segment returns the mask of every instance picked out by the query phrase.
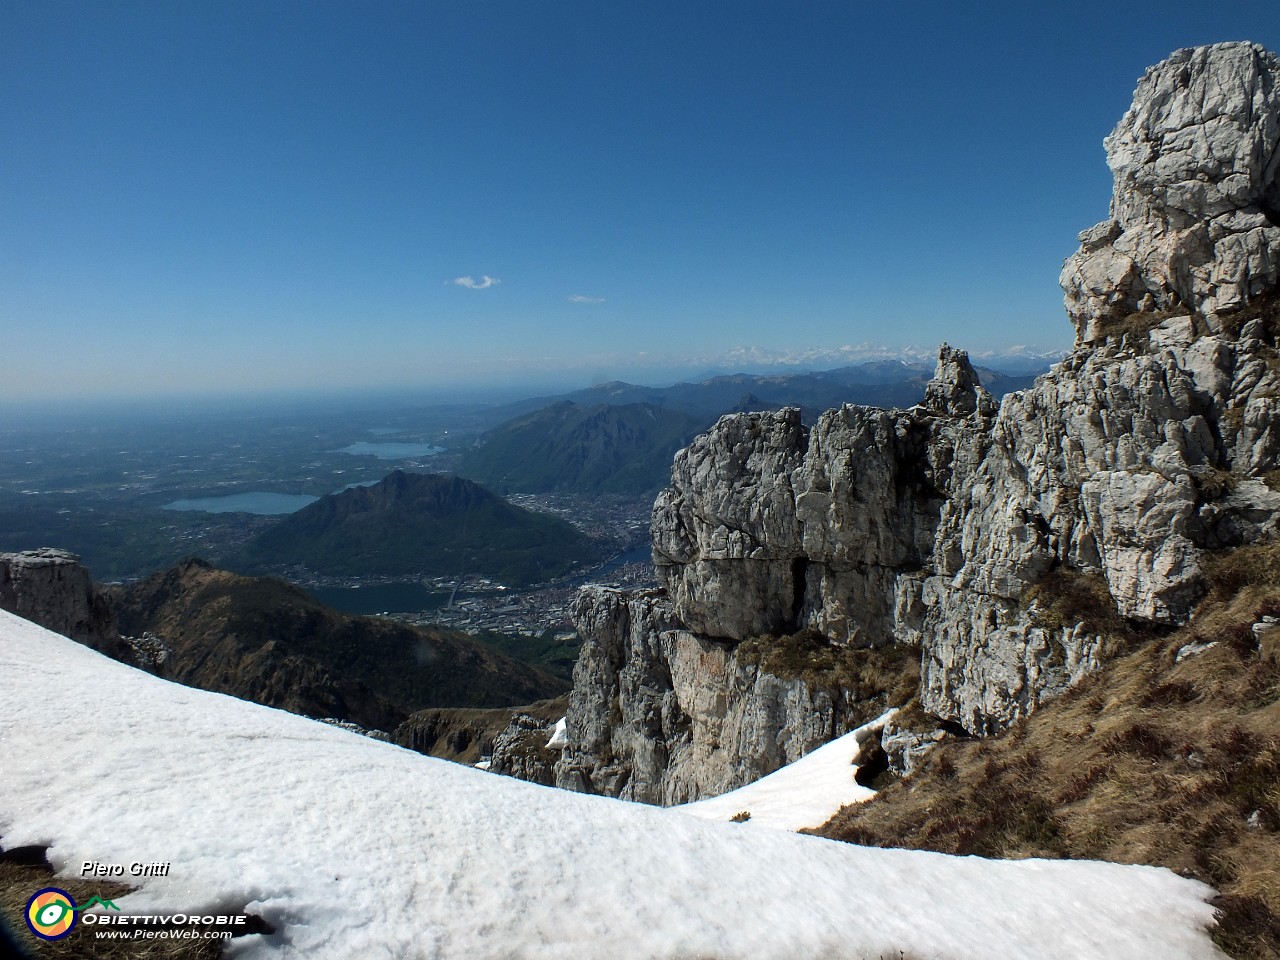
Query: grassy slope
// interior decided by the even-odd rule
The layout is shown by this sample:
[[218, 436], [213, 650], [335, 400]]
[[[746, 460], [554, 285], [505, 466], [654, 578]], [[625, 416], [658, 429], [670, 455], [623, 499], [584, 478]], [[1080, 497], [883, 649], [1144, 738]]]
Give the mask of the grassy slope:
[[190, 561], [117, 594], [121, 632], [135, 637], [149, 631], [167, 639], [175, 648], [163, 672], [174, 680], [313, 716], [334, 716], [387, 730], [409, 713], [429, 707], [505, 706], [523, 704], [562, 693], [568, 684], [453, 631], [410, 627], [380, 619], [348, 616], [321, 605], [303, 591], [275, 579], [245, 577]]
[[[1280, 545], [1243, 548], [1214, 564], [1215, 587], [1189, 625], [1163, 638], [1133, 638], [1106, 668], [998, 738], [947, 742], [933, 752], [915, 776], [887, 788], [865, 805], [846, 808], [818, 832], [828, 837], [871, 845], [916, 847], [950, 853], [1006, 857], [1070, 857], [1161, 865], [1216, 886], [1222, 917], [1216, 939], [1233, 957], [1280, 958], [1280, 629], [1257, 641], [1250, 627], [1264, 615], [1280, 615]], [[1215, 646], [1178, 664], [1175, 657], [1184, 644], [1217, 642]]]

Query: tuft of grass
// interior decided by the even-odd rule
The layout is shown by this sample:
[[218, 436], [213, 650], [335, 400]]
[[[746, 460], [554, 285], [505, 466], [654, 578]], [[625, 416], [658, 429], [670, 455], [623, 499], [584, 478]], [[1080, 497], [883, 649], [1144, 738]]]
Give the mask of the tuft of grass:
[[868, 720], [885, 706], [905, 704], [913, 700], [919, 688], [920, 652], [918, 647], [895, 644], [877, 648], [857, 647], [833, 643], [817, 630], [805, 629], [794, 634], [748, 638], [736, 647], [740, 662], [758, 667], [762, 671], [789, 679], [801, 679], [812, 689], [844, 692], [852, 702], [866, 703]]
[[1136, 311], [1118, 319], [1107, 321], [1104, 332], [1107, 340], [1123, 343], [1127, 340], [1135, 344], [1147, 342], [1150, 332], [1167, 320], [1174, 317], [1190, 316], [1189, 311], [1181, 306], [1158, 311]]
[[1262, 320], [1263, 336], [1264, 342], [1274, 345], [1280, 333], [1280, 294], [1274, 292], [1262, 296], [1256, 297], [1239, 310], [1219, 318], [1224, 333], [1233, 338], [1238, 338], [1245, 325], [1254, 320]]
[[1228, 495], [1236, 489], [1240, 479], [1229, 471], [1218, 467], [1206, 467], [1193, 472], [1192, 479], [1201, 499], [1205, 501], [1215, 501]]
[[1033, 619], [1037, 626], [1053, 631], [1083, 626], [1086, 631], [1104, 637], [1102, 656], [1109, 657], [1130, 646], [1138, 639], [1149, 634], [1152, 628], [1145, 626], [1135, 626], [1120, 615], [1105, 579], [1100, 572], [1058, 567], [1047, 573], [1024, 593], [1020, 601], [1024, 609], [1035, 606]]
[[1274, 540], [1205, 556], [1201, 564], [1209, 581], [1211, 590], [1207, 599], [1217, 605], [1233, 600], [1247, 587], [1267, 588], [1280, 585], [1280, 542]]
[[1234, 957], [1258, 957], [1275, 956], [1274, 945], [1280, 942], [1280, 920], [1259, 897], [1227, 894], [1216, 897], [1212, 902], [1216, 912], [1217, 926], [1211, 933], [1214, 942], [1227, 954]]

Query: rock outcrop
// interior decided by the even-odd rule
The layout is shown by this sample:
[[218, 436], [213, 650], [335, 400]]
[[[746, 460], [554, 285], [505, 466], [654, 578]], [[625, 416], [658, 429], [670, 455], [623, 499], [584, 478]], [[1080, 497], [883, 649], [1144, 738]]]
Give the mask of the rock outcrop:
[[[977, 735], [999, 730], [1099, 666], [1103, 631], [1086, 617], [1047, 616], [1048, 608], [1071, 611], [1074, 591], [1100, 597], [1114, 618], [1159, 628], [1185, 621], [1207, 587], [1203, 561], [1212, 551], [1276, 535], [1280, 512], [1280, 417], [1280, 228], [1271, 223], [1280, 204], [1280, 60], [1251, 44], [1224, 44], [1176, 53], [1140, 80], [1133, 106], [1105, 143], [1116, 184], [1111, 220], [1086, 232], [1061, 278], [1078, 339], [1074, 351], [1026, 391], [1006, 395], [999, 407], [981, 387], [966, 354], [944, 345], [923, 402], [907, 411], [844, 405], [805, 429], [796, 410], [728, 415], [676, 456], [671, 485], [655, 502], [651, 535], [662, 594], [583, 593], [574, 614], [585, 641], [568, 716], [569, 747], [557, 770], [560, 785], [661, 803], [679, 802], [738, 786], [841, 732], [854, 708], [839, 691], [822, 695], [743, 665], [739, 647], [806, 631], [840, 647], [919, 650], [919, 705], [938, 719]], [[906, 757], [922, 739], [907, 731], [896, 753]]]
[[560, 748], [550, 744], [557, 723], [524, 711], [514, 714], [508, 726], [494, 739], [488, 768], [490, 772], [548, 786], [555, 785], [555, 765], [560, 755]]
[[686, 630], [661, 591], [630, 593], [603, 587], [585, 588], [574, 603], [573, 615], [585, 642], [575, 672], [567, 719], [568, 744], [555, 768], [558, 787], [669, 806], [735, 789], [781, 767], [871, 718], [853, 695], [808, 684], [802, 677], [779, 676], [752, 661], [740, 644], [727, 643]]
[[1081, 250], [1068, 261], [1062, 275], [1067, 310], [1076, 326], [1079, 343], [1097, 342], [1117, 322], [1134, 313], [1176, 309], [1196, 311], [1210, 332], [1222, 331], [1222, 316], [1275, 287], [1280, 273], [1280, 121], [1276, 108], [1280, 60], [1260, 46], [1243, 43], [1224, 43], [1179, 51], [1146, 73], [1139, 83], [1133, 105], [1104, 143], [1115, 184], [1110, 218], [1080, 234]]
[[52, 548], [13, 553], [0, 553], [0, 608], [10, 612], [121, 660], [131, 661], [129, 650], [120, 637], [110, 603], [94, 586], [89, 573], [75, 554]]

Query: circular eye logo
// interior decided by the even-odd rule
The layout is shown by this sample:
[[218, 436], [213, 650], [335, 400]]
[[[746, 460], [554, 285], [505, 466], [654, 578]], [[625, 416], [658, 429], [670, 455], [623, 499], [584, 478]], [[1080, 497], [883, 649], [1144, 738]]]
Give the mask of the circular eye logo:
[[28, 901], [25, 917], [28, 925], [34, 935], [45, 940], [58, 940], [68, 935], [76, 924], [76, 904], [72, 897], [63, 890], [51, 887], [38, 890]]

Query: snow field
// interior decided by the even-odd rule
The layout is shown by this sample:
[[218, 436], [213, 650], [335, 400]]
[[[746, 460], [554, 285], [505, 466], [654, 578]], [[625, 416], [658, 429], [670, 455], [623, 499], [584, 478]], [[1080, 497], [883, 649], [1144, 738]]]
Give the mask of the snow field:
[[0, 833], [3, 845], [48, 844], [50, 860], [63, 876], [77, 874], [82, 863], [172, 862], [169, 876], [144, 879], [139, 890], [117, 901], [125, 911], [259, 912], [277, 933], [236, 940], [230, 955], [249, 958], [715, 958], [878, 958], [884, 955], [935, 958], [1206, 958], [1219, 956], [1207, 935], [1211, 889], [1162, 869], [1085, 862], [993, 861], [910, 851], [870, 849], [777, 831], [708, 822], [662, 809], [557, 791], [426, 757], [315, 721], [159, 680], [0, 610]]

